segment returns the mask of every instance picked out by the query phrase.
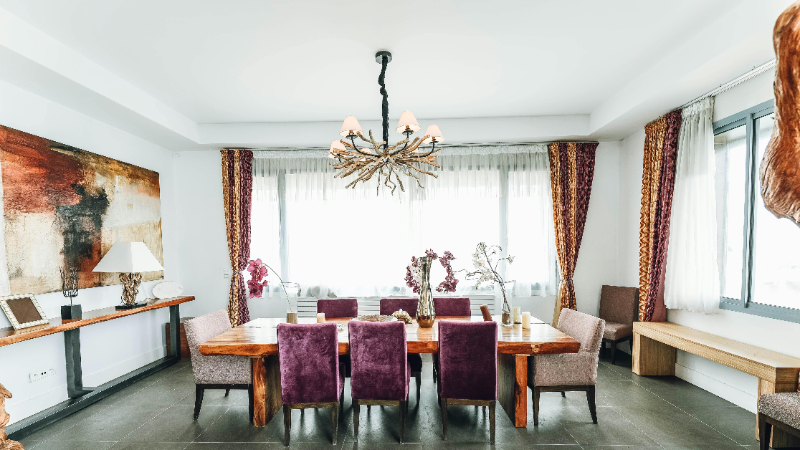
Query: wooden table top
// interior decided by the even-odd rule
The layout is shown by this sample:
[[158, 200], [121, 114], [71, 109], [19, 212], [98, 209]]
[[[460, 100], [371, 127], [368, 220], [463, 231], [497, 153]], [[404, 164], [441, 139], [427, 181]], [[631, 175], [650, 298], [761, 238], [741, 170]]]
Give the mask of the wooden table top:
[[190, 296], [153, 300], [145, 306], [139, 308], [122, 310], [116, 310], [114, 306], [90, 311], [83, 311], [82, 319], [68, 320], [63, 320], [59, 318], [51, 319], [48, 324], [16, 330], [12, 328], [0, 328], [0, 347], [31, 339], [66, 331], [119, 318], [192, 301], [196, 297]]
[[[232, 329], [200, 345], [200, 352], [205, 355], [225, 355], [262, 356], [278, 354], [277, 333], [277, 325], [286, 321], [281, 318], [261, 318]], [[574, 339], [540, 320], [532, 318], [531, 329], [524, 330], [519, 323], [511, 327], [505, 327], [498, 323], [498, 352], [508, 354], [543, 354], [576, 353], [580, 350], [580, 343]], [[415, 321], [407, 326], [407, 352], [412, 353], [438, 353], [438, 322], [441, 320], [483, 322], [482, 316], [463, 317], [437, 317], [436, 322], [432, 328], [419, 328]], [[349, 353], [349, 339], [347, 323], [351, 319], [330, 319], [326, 322], [343, 323], [343, 328], [338, 334], [340, 355]], [[316, 318], [300, 318], [299, 323], [316, 323]], [[495, 316], [495, 320], [499, 322], [499, 316]]]

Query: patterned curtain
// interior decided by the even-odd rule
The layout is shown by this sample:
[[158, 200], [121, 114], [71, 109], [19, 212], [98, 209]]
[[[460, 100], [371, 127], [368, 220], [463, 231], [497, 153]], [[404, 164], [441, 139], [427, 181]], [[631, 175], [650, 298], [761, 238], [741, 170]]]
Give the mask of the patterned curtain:
[[666, 309], [664, 305], [664, 279], [673, 191], [674, 187], [679, 131], [682, 119], [682, 110], [676, 110], [644, 126], [646, 135], [644, 149], [640, 222], [639, 281], [639, 321], [666, 321]]
[[252, 151], [236, 149], [221, 149], [223, 194], [228, 246], [232, 272], [231, 283], [229, 295], [228, 314], [233, 327], [250, 321], [245, 284], [242, 273], [246, 268], [250, 254], [252, 187], [252, 165], [253, 155]]
[[553, 321], [555, 327], [562, 308], [576, 309], [576, 297], [572, 278], [577, 260], [586, 219], [591, 191], [595, 161], [595, 154], [598, 143], [550, 143], [549, 152], [556, 244], [561, 279], [556, 302]]

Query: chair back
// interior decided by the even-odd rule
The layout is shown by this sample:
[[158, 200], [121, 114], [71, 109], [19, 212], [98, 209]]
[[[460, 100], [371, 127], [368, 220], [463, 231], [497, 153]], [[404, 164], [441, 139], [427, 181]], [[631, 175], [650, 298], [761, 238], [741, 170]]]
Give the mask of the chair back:
[[201, 354], [199, 350], [199, 345], [231, 329], [232, 328], [228, 314], [225, 310], [219, 310], [184, 322], [184, 328], [190, 353], [192, 368], [196, 381], [205, 378], [204, 373], [214, 365], [216, 356], [206, 356]]
[[326, 319], [331, 318], [353, 318], [358, 316], [358, 304], [356, 298], [343, 298], [341, 299], [321, 299], [317, 301], [317, 313], [325, 313]]
[[439, 381], [440, 397], [449, 399], [497, 400], [497, 322], [460, 322], [443, 320], [438, 322], [439, 340]]
[[624, 324], [631, 324], [636, 320], [639, 292], [638, 288], [613, 286], [603, 285], [601, 291], [599, 317], [605, 321]]
[[380, 300], [380, 315], [389, 315], [401, 309], [409, 314], [412, 318], [417, 316], [417, 309], [419, 300], [416, 298], [386, 298]]
[[333, 323], [309, 324], [286, 324], [280, 323], [277, 328], [281, 383], [282, 400], [284, 404], [334, 402], [338, 401], [341, 390], [339, 367], [337, 325]]
[[436, 316], [471, 316], [470, 298], [434, 298], [434, 307]]
[[570, 309], [563, 308], [560, 315], [557, 328], [581, 343], [580, 352], [599, 353], [601, 347], [605, 321], [596, 317]]
[[406, 400], [408, 393], [408, 382], [409, 370], [406, 356], [407, 352], [406, 329], [405, 323], [401, 321], [379, 323], [356, 321], [352, 321], [348, 323], [351, 364], [351, 398], [356, 399], [383, 400]]

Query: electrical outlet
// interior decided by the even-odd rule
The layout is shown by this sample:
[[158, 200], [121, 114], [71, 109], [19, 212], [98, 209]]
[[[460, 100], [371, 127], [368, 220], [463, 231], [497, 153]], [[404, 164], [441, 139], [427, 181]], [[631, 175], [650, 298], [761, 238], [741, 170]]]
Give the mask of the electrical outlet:
[[32, 383], [39, 381], [44, 378], [46, 378], [55, 375], [56, 371], [55, 368], [52, 367], [48, 369], [30, 373], [29, 376], [31, 384]]

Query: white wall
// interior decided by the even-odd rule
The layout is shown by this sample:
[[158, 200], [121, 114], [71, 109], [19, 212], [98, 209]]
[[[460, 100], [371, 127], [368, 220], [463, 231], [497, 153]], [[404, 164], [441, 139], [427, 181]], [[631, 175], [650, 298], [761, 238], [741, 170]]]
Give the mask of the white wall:
[[[163, 249], [166, 280], [179, 279], [178, 260], [178, 236], [172, 152], [14, 86], [0, 81], [0, 124], [149, 169], [160, 173]], [[163, 326], [168, 320], [168, 311], [160, 310], [86, 327], [81, 330], [84, 384], [90, 386], [101, 384], [162, 357], [165, 353], [165, 340]], [[61, 333], [0, 348], [0, 382], [14, 395], [6, 404], [12, 423], [67, 399], [65, 368], [64, 343]], [[77, 300], [85, 311], [119, 304], [121, 289], [120, 285], [80, 290]], [[60, 292], [36, 296], [48, 317], [60, 317], [60, 306], [66, 302]], [[34, 384], [29, 382], [28, 373], [52, 367], [56, 368], [56, 376], [44, 379]], [[149, 293], [155, 282], [143, 283], [139, 298]], [[11, 326], [5, 316], [0, 313], [0, 327]]]
[[[796, 344], [800, 331], [800, 324], [771, 319], [732, 311], [722, 311], [718, 314], [710, 315], [670, 309], [667, 316], [669, 321], [786, 354], [800, 357], [800, 348]], [[620, 240], [619, 279], [621, 283], [633, 286], [638, 285], [638, 237], [643, 149], [645, 135], [643, 129], [623, 140], [620, 161]], [[696, 356], [679, 351], [675, 375], [755, 413], [757, 400], [757, 379], [751, 376]], [[719, 120], [772, 98], [772, 81], [775, 73], [769, 72], [759, 76], [716, 97], [714, 121]]]

